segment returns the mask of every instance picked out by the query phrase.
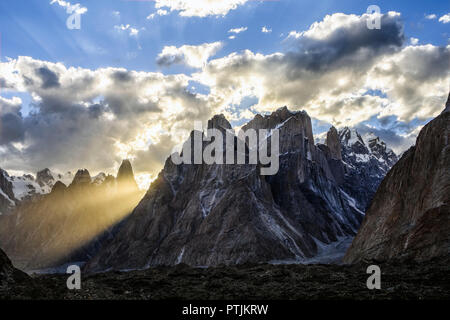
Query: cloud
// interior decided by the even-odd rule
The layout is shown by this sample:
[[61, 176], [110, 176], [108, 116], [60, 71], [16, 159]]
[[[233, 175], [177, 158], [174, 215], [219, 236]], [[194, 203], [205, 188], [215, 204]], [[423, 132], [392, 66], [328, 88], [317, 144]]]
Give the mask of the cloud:
[[450, 23], [450, 13], [446, 14], [442, 16], [439, 18], [439, 22], [441, 22], [445, 24], [448, 23]]
[[249, 28], [246, 27], [241, 27], [239, 28], [230, 29], [228, 32], [228, 33], [232, 33], [237, 34], [244, 32]]
[[261, 30], [262, 33], [271, 33], [272, 31], [272, 29], [270, 29], [265, 26], [263, 26]]
[[45, 67], [41, 67], [35, 70], [37, 76], [41, 78], [42, 83], [42, 87], [43, 89], [56, 88], [60, 86], [58, 76], [52, 71]]
[[4, 82], [7, 77], [11, 92], [28, 92], [33, 98], [34, 110], [25, 116], [21, 113], [22, 101], [18, 98], [0, 98], [0, 167], [12, 170], [33, 171], [47, 167], [60, 171], [75, 170], [85, 166], [93, 171], [106, 171], [113, 174], [123, 158], [130, 158], [137, 162], [142, 170], [137, 173], [157, 174], [165, 161], [160, 157], [145, 165], [145, 159], [152, 158], [148, 153], [169, 155], [165, 152], [185, 139], [191, 129], [194, 120], [207, 121], [216, 110], [216, 102], [203, 95], [188, 91], [190, 78], [185, 75], [164, 75], [160, 73], [139, 72], [115, 68], [104, 68], [93, 70], [81, 68], [68, 68], [62, 64], [36, 60], [29, 57], [20, 57], [0, 64], [0, 68], [11, 72], [15, 77], [1, 72], [0, 79]]
[[401, 121], [409, 121], [415, 118], [424, 119], [438, 115], [443, 109], [445, 97], [448, 93], [448, 81], [450, 74], [450, 46], [444, 47], [439, 47], [428, 44], [405, 47], [399, 52], [393, 55], [384, 57], [378, 64], [373, 66], [366, 78], [366, 86], [376, 90], [380, 90], [385, 93], [391, 102], [389, 106], [383, 110], [382, 115], [396, 115]]
[[167, 8], [171, 11], [178, 11], [180, 16], [189, 17], [196, 17], [219, 16], [226, 16], [231, 10], [235, 10], [239, 6], [244, 5], [248, 0], [197, 0], [193, 1], [189, 0], [155, 0], [155, 8]]
[[72, 13], [74, 12], [81, 15], [85, 13], [89, 10], [85, 7], [81, 7], [79, 3], [73, 4], [73, 5], [69, 2], [62, 0], [53, 0], [49, 3], [52, 4], [54, 4], [55, 3], [64, 8], [66, 8], [66, 9], [68, 13]]
[[174, 64], [184, 64], [191, 67], [196, 68], [202, 68], [210, 57], [215, 55], [223, 46], [223, 42], [214, 42], [212, 43], [206, 43], [199, 45], [195, 46], [191, 45], [184, 45], [178, 48], [174, 46], [168, 46], [164, 47], [162, 52], [158, 56], [157, 61], [158, 65], [163, 66], [170, 66]]
[[411, 37], [410, 40], [411, 45], [417, 45], [419, 43], [419, 39], [417, 38]]
[[429, 15], [425, 15], [425, 18], [429, 20], [432, 20], [437, 18], [436, 14], [427, 14]]
[[[119, 27], [119, 25], [115, 25], [114, 28], [120, 32], [124, 31], [128, 31], [129, 35], [132, 36], [138, 36], [138, 35], [140, 31], [139, 29], [132, 27], [129, 24], [125, 25], [121, 24]], [[141, 30], [144, 30], [144, 28], [141, 28]]]
[[145, 19], [151, 20], [149, 19], [153, 19], [157, 16], [155, 15], [164, 16], [169, 14], [169, 12], [167, 10], [159, 9], [155, 12], [157, 13], [153, 13], [146, 17], [148, 18]]
[[21, 142], [24, 138], [24, 127], [20, 111], [20, 109], [22, 102], [20, 98], [15, 97], [11, 99], [7, 99], [0, 96], [0, 146], [6, 144], [13, 142]]
[[[411, 146], [414, 145], [418, 134], [423, 126], [415, 126], [413, 129], [408, 123], [400, 123], [396, 124], [391, 128], [376, 128], [363, 123], [362, 123], [355, 126], [355, 129], [362, 135], [369, 133], [373, 133], [386, 143], [388, 147], [392, 149], [397, 155], [399, 155], [406, 150]], [[400, 129], [405, 132], [400, 134], [399, 130]]]
[[410, 121], [415, 118], [425, 119], [435, 116], [440, 112], [448, 94], [449, 59], [450, 47], [424, 46], [405, 46], [405, 38], [400, 14], [392, 12], [381, 16], [381, 30], [369, 30], [366, 25], [367, 15], [360, 16], [337, 13], [311, 25], [307, 31], [293, 31], [285, 41], [288, 48], [288, 52], [265, 55], [246, 50], [240, 53], [232, 53], [222, 58], [210, 60], [203, 70], [193, 75], [196, 80], [211, 88], [211, 95], [225, 107], [229, 105], [239, 105], [245, 97], [254, 96], [258, 97], [258, 104], [252, 108], [256, 111], [263, 112], [272, 111], [280, 106], [287, 105], [294, 109], [305, 109], [312, 117], [332, 123], [337, 126], [344, 125], [353, 126], [377, 115], [383, 116], [397, 115], [400, 121]]

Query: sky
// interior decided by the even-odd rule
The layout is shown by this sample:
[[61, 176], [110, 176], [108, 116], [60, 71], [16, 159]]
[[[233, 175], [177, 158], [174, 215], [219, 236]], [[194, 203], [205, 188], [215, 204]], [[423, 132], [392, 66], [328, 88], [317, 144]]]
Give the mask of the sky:
[[[450, 48], [450, 7], [447, 1], [383, 1], [215, 0], [1, 0], [0, 5], [0, 167], [14, 173], [35, 172], [46, 167], [60, 173], [87, 167], [93, 175], [101, 171], [114, 174], [123, 158], [131, 158], [141, 188], [145, 188], [156, 177], [174, 146], [185, 140], [197, 119], [205, 122], [215, 114], [223, 113], [236, 128], [252, 119], [256, 113], [266, 114], [286, 105], [292, 110], [306, 110], [313, 120], [314, 133], [319, 136], [333, 125], [338, 128], [355, 127], [360, 133], [375, 132], [398, 154], [412, 146], [422, 126], [441, 112], [449, 92]], [[367, 20], [379, 17], [381, 29], [368, 29]], [[379, 6], [380, 15], [367, 10], [370, 5]]]

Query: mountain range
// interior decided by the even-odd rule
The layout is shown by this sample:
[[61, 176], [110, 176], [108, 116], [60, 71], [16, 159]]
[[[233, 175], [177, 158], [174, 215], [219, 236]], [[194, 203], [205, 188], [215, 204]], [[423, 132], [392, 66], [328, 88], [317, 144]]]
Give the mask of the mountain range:
[[[26, 179], [30, 183], [26, 188], [34, 193], [18, 201], [15, 185], [19, 178], [9, 177], [3, 170], [3, 181], [7, 182], [3, 193], [7, 195], [12, 207], [9, 212], [0, 216], [0, 239], [1, 247], [8, 255], [17, 267], [27, 270], [38, 268], [44, 268], [74, 261], [86, 261], [96, 252], [103, 242], [113, 235], [115, 229], [121, 220], [132, 211], [144, 194], [139, 190], [134, 178], [133, 170], [129, 161], [123, 161], [116, 178], [110, 175], [101, 174], [95, 177], [91, 177], [87, 169], [78, 170], [70, 184], [66, 185], [62, 182], [53, 178], [50, 170], [44, 170], [45, 175], [39, 173], [36, 181], [31, 177]], [[44, 186], [39, 191], [45, 190], [51, 186], [51, 192], [42, 194], [36, 193], [30, 186], [41, 185], [40, 181]], [[39, 177], [46, 176], [45, 185]]]
[[[285, 107], [265, 116], [258, 115], [242, 129], [278, 129], [280, 138], [279, 171], [271, 176], [260, 175], [261, 164], [224, 165], [220, 164], [175, 164], [168, 158], [163, 169], [144, 195], [137, 187], [130, 161], [123, 161], [116, 177], [102, 174], [92, 178], [85, 168], [74, 174], [56, 175], [47, 168], [34, 176], [11, 177], [5, 170], [0, 170], [0, 245], [17, 266], [25, 269], [42, 268], [75, 261], [86, 262], [85, 272], [140, 269], [152, 266], [186, 264], [194, 266], [211, 266], [250, 263], [298, 263], [341, 262], [348, 245], [353, 241], [343, 261], [351, 263], [373, 259], [382, 260], [409, 258], [421, 261], [449, 254], [449, 149], [450, 95], [444, 112], [421, 130], [416, 145], [403, 154], [400, 161], [381, 139], [372, 134], [360, 135], [355, 129], [331, 127], [322, 143], [315, 143], [310, 118], [305, 111], [292, 112]], [[223, 115], [216, 115], [208, 123], [208, 129], [231, 130], [231, 125]], [[187, 142], [197, 134], [194, 130]], [[203, 143], [202, 149], [208, 148], [208, 143]]]
[[[254, 262], [308, 262], [327, 250], [327, 246], [351, 239], [356, 234], [364, 215], [367, 204], [390, 165], [397, 160], [395, 154], [387, 148], [385, 144], [375, 137], [367, 142], [349, 139], [346, 129], [338, 133], [334, 127], [328, 132], [326, 144], [315, 144], [310, 117], [304, 111], [292, 112], [285, 107], [267, 116], [258, 115], [242, 129], [279, 129], [280, 139], [280, 168], [277, 174], [270, 176], [260, 176], [258, 169], [259, 165], [175, 164], [168, 158], [161, 172], [133, 213], [126, 218], [117, 234], [86, 266], [86, 270], [95, 271], [110, 269], [129, 269], [144, 268], [155, 265], [172, 265], [183, 263], [195, 266], [208, 266]], [[217, 115], [208, 122], [208, 129], [228, 130], [232, 127], [223, 115]], [[365, 168], [371, 168], [364, 176], [359, 174]], [[354, 130], [349, 133], [359, 136]], [[190, 139], [196, 135], [192, 131]]]

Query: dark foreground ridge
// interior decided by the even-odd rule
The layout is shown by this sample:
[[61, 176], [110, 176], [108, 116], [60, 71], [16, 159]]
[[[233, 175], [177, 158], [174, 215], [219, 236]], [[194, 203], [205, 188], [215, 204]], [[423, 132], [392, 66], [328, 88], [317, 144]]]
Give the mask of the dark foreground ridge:
[[[69, 291], [66, 286], [67, 275], [32, 275], [34, 286], [11, 286], [6, 290], [0, 291], [0, 299], [70, 299], [83, 300], [100, 299], [161, 300], [166, 299], [199, 300], [313, 300], [321, 299], [332, 300], [352, 299], [359, 300], [385, 299], [402, 300], [436, 299], [450, 300], [450, 258], [446, 257], [419, 264], [411, 262], [379, 264], [382, 273], [380, 290], [367, 290], [366, 281], [370, 275], [366, 273], [367, 266], [377, 262], [367, 262], [351, 265], [271, 265], [265, 264], [241, 265], [229, 267], [221, 266], [210, 268], [193, 268], [183, 264], [170, 267], [156, 267], [141, 271], [121, 272], [112, 272], [92, 274], [82, 278], [81, 290]], [[38, 297], [33, 294], [39, 292]]]

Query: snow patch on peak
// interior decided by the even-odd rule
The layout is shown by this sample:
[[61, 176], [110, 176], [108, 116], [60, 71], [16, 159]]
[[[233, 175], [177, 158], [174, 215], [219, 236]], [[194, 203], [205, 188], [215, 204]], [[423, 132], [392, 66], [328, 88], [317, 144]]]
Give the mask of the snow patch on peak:
[[351, 129], [347, 127], [345, 127], [339, 134], [340, 139], [342, 144], [346, 146], [352, 146], [357, 143], [359, 143], [367, 147], [364, 141], [356, 129]]

